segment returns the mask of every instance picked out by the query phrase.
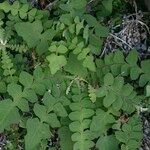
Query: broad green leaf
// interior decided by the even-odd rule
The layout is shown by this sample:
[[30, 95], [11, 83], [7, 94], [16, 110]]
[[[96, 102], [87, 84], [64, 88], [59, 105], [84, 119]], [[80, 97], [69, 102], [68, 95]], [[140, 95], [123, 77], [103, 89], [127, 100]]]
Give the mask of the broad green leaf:
[[18, 5], [20, 5], [19, 1], [15, 1], [12, 6], [11, 9], [12, 16], [13, 14], [14, 16], [18, 14], [18, 11], [20, 6]]
[[84, 26], [83, 23], [84, 25], [84, 20], [76, 24], [76, 35], [78, 35], [79, 34], [81, 29], [85, 27]]
[[46, 140], [44, 139], [50, 138], [51, 134], [51, 133], [47, 124], [43, 123], [42, 123], [36, 118], [32, 118], [34, 119], [28, 119], [26, 127], [27, 129], [27, 135], [25, 137], [25, 149], [30, 150], [37, 150], [37, 148], [38, 148], [41, 141], [42, 140]]
[[53, 108], [57, 101], [55, 97], [54, 97], [48, 92], [47, 91], [44, 95], [43, 100], [43, 102], [46, 107], [48, 111], [49, 112], [53, 110]]
[[137, 66], [133, 67], [130, 69], [130, 76], [132, 80], [134, 80], [138, 79], [140, 72], [140, 68]]
[[143, 73], [140, 77], [139, 81], [139, 85], [142, 87], [145, 86], [149, 81], [150, 83], [150, 75], [149, 77], [150, 72], [149, 67], [150, 69], [150, 61], [149, 60], [145, 60], [141, 62], [141, 68]]
[[19, 10], [19, 14], [22, 20], [23, 19], [27, 16], [28, 8], [29, 10], [29, 5], [28, 4], [24, 4]]
[[107, 37], [109, 32], [109, 29], [107, 27], [103, 26], [100, 24], [98, 24], [95, 28], [95, 33], [97, 37]]
[[18, 35], [22, 37], [24, 40], [25, 41], [26, 41], [29, 47], [32, 48], [36, 46], [40, 40], [41, 38], [41, 33], [43, 30], [42, 22], [38, 20], [39, 21], [34, 21], [33, 23], [25, 22], [20, 22], [16, 24], [15, 25], [15, 30], [17, 31]]
[[36, 47], [36, 52], [40, 55], [41, 55], [46, 52], [48, 51], [48, 47], [49, 47], [48, 43], [46, 39], [44, 41], [43, 39], [39, 42], [38, 43]]
[[89, 14], [85, 14], [84, 17], [84, 18], [88, 24], [89, 27], [93, 27], [97, 25], [98, 24], [98, 20], [97, 22], [96, 18]]
[[60, 144], [61, 150], [72, 150], [73, 148], [73, 143], [71, 139], [71, 133], [68, 127], [67, 126], [63, 126], [65, 127], [61, 127], [58, 131], [58, 133], [60, 140]]
[[150, 85], [147, 85], [146, 88], [146, 96], [149, 97], [150, 97]]
[[54, 106], [54, 111], [58, 116], [65, 117], [68, 115], [67, 112], [64, 107], [61, 103], [56, 103]]
[[1, 81], [0, 82], [0, 93], [6, 93], [7, 88], [5, 82]]
[[68, 50], [66, 46], [62, 45], [58, 46], [58, 47], [56, 51], [58, 53], [62, 53], [62, 54], [67, 52]]
[[73, 19], [70, 14], [62, 14], [60, 18], [60, 21], [66, 25], [68, 25], [68, 26], [72, 24], [73, 20]]
[[133, 89], [133, 87], [129, 84], [127, 84], [123, 86], [122, 91], [122, 95], [127, 96], [128, 96], [132, 93]]
[[47, 114], [46, 111], [47, 111], [45, 106], [44, 105], [36, 104], [35, 103], [33, 110], [36, 116], [39, 117], [40, 121], [43, 122], [46, 120], [45, 118]]
[[49, 61], [49, 65], [51, 73], [54, 74], [64, 66], [67, 64], [67, 60], [66, 60], [65, 56], [61, 55], [58, 56], [54, 54], [50, 54], [52, 55], [47, 56], [47, 60]]
[[9, 3], [7, 2], [9, 1], [3, 1], [5, 2], [1, 3], [0, 8], [1, 10], [5, 10], [3, 11], [7, 13], [11, 10], [11, 7]]
[[127, 63], [128, 63], [132, 66], [136, 65], [136, 64], [138, 60], [138, 54], [136, 50], [132, 50], [128, 55], [126, 59]]
[[85, 118], [91, 118], [89, 117], [93, 116], [94, 112], [92, 109], [88, 109], [84, 108], [80, 111], [75, 111], [70, 113], [69, 116], [70, 120], [74, 121], [79, 120], [83, 120]]
[[119, 143], [116, 138], [112, 135], [108, 136], [103, 136], [99, 138], [96, 144], [96, 147], [101, 150], [119, 150], [118, 143]]
[[97, 89], [96, 94], [97, 97], [104, 97], [107, 93], [107, 91], [105, 87], [99, 87], [101, 88]]
[[40, 83], [37, 81], [38, 82], [34, 82], [32, 86], [32, 88], [36, 93], [37, 94], [42, 95], [46, 92], [46, 88], [44, 84]]
[[5, 130], [3, 129], [7, 129], [10, 125], [14, 124], [19, 123], [20, 117], [18, 110], [15, 106], [13, 102], [9, 99], [4, 100], [0, 101], [0, 133], [1, 133]]
[[33, 76], [28, 73], [24, 71], [23, 70], [20, 74], [19, 78], [19, 82], [27, 88], [30, 88], [32, 86], [33, 82]]
[[90, 85], [88, 87], [89, 96], [91, 101], [94, 103], [96, 102], [96, 89]]
[[13, 83], [9, 84], [7, 87], [7, 91], [9, 94], [10, 95], [13, 97], [14, 101], [18, 101], [22, 96], [22, 87], [20, 85]]
[[60, 121], [58, 119], [56, 114], [55, 113], [52, 113], [48, 114], [45, 121], [53, 128], [57, 128], [61, 126]]
[[87, 44], [89, 37], [89, 27], [90, 26], [86, 25], [83, 32], [83, 37], [85, 40], [86, 45]]
[[89, 140], [85, 140], [84, 142], [80, 141], [82, 142], [76, 142], [74, 145], [74, 150], [87, 150], [91, 149], [94, 145], [94, 142]]
[[140, 119], [139, 120], [138, 116], [135, 115], [131, 117], [127, 123], [123, 124], [122, 129], [120, 131], [116, 131], [115, 134], [116, 138], [119, 140], [123, 147], [124, 144], [125, 149], [134, 150], [138, 149], [141, 143], [142, 135], [142, 125]]
[[100, 109], [98, 109], [97, 115], [92, 118], [92, 121], [90, 126], [90, 130], [94, 132], [105, 133], [108, 128], [109, 125], [114, 123], [115, 122], [115, 118], [110, 114], [109, 113], [104, 111]]
[[32, 8], [28, 13], [28, 17], [29, 21], [33, 21], [35, 16], [37, 12], [37, 9], [36, 8]]
[[42, 68], [39, 66], [37, 67], [36, 67], [33, 73], [33, 75], [34, 79], [39, 80], [37, 81], [42, 80], [43, 82], [44, 74]]
[[124, 62], [124, 57], [123, 52], [122, 52], [118, 50], [115, 52], [115, 54], [113, 60], [114, 63], [118, 63], [123, 64]]
[[30, 89], [25, 89], [23, 92], [23, 97], [32, 103], [36, 102], [38, 99], [38, 98], [34, 90]]
[[112, 85], [114, 82], [114, 78], [112, 74], [110, 73], [109, 73], [105, 75], [104, 78], [104, 85], [107, 86]]
[[90, 119], [85, 119], [81, 122], [77, 121], [72, 122], [69, 126], [70, 130], [73, 132], [80, 132], [81, 128], [81, 126], [83, 130], [88, 129], [90, 125], [91, 121]]
[[122, 97], [120, 96], [119, 95], [113, 103], [112, 106], [115, 110], [119, 111], [122, 107], [123, 103]]
[[23, 98], [21, 98], [17, 103], [18, 108], [22, 111], [24, 112], [28, 112], [29, 110], [29, 105], [27, 100]]
[[112, 12], [113, 0], [102, 0], [102, 3], [104, 7], [107, 11], [108, 13], [109, 11], [109, 14]]
[[97, 36], [94, 34], [90, 34], [89, 37], [89, 47], [91, 52], [96, 55], [100, 55], [102, 46], [103, 44], [103, 39], [101, 39]]
[[[88, 53], [90, 52], [90, 49], [88, 47], [81, 50], [83, 51], [79, 54], [77, 58], [79, 59], [77, 60], [81, 60], [86, 58]], [[88, 59], [92, 59], [91, 58], [93, 59], [93, 57], [88, 57]]]
[[71, 0], [70, 4], [73, 8], [78, 9], [84, 9], [86, 7], [87, 1], [85, 0], [79, 1], [81, 0]]
[[108, 91], [108, 93], [103, 100], [103, 105], [107, 108], [111, 106], [116, 100], [117, 98], [115, 94], [115, 93], [110, 91], [109, 93]]
[[82, 62], [82, 61], [77, 60], [77, 58], [74, 54], [70, 54], [69, 57], [67, 65], [64, 67], [65, 71], [66, 71], [74, 75], [79, 75], [77, 76], [85, 77], [87, 74], [87, 69], [83, 67]]
[[95, 73], [96, 69], [93, 56], [88, 56], [84, 59], [83, 64], [83, 66], [89, 69], [90, 71], [94, 71]]

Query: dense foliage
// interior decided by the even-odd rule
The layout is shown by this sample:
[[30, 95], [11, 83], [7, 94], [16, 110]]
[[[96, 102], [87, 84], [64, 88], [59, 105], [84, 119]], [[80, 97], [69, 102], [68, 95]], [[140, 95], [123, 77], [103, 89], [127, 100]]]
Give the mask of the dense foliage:
[[[93, 12], [88, 11], [89, 3], [87, 0], [61, 0], [50, 10], [41, 10], [31, 7], [26, 1], [16, 1], [11, 5], [6, 1], [0, 4], [0, 55], [1, 59], [0, 76], [0, 133], [11, 134], [12, 142], [5, 145], [5, 149], [18, 149], [19, 146], [26, 150], [44, 150], [49, 148], [51, 150], [59, 149], [64, 150], [87, 150], [91, 149], [108, 150], [135, 150], [140, 147], [142, 136], [142, 125], [139, 114], [140, 110], [144, 107], [149, 109], [150, 85], [150, 60], [139, 60], [137, 51], [133, 50], [126, 56], [118, 49], [115, 53], [111, 53], [101, 58], [100, 57], [103, 42], [109, 33], [109, 28], [104, 24], [105, 20], [112, 14], [113, 6], [117, 7], [113, 0], [103, 0], [92, 5]], [[50, 139], [54, 138], [58, 135], [58, 143], [49, 145]]]

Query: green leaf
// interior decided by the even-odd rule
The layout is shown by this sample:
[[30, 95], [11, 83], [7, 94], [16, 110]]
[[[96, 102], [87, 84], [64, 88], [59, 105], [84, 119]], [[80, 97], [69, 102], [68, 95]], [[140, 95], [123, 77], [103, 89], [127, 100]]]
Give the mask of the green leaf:
[[28, 112], [29, 110], [29, 105], [27, 100], [23, 98], [21, 99], [17, 102], [17, 104], [18, 108], [22, 111], [24, 112]]
[[[78, 57], [78, 60], [81, 60], [86, 58], [88, 53], [90, 52], [90, 50], [88, 47], [81, 50], [83, 51], [78, 55], [77, 59]], [[91, 56], [87, 58], [90, 59], [90, 60], [94, 58]]]
[[57, 53], [62, 53], [63, 54], [67, 52], [68, 51], [67, 47], [63, 45], [59, 45], [57, 49]]
[[150, 85], [147, 85], [146, 88], [146, 96], [149, 97], [150, 97]]
[[2, 11], [3, 9], [5, 13], [8, 13], [11, 9], [11, 8], [10, 4], [6, 1], [5, 0], [2, 4], [1, 2], [0, 8]]
[[48, 114], [46, 107], [44, 105], [35, 104], [34, 106], [34, 110], [33, 108], [35, 114], [40, 118], [41, 122], [45, 122], [49, 124], [52, 128], [60, 127], [60, 123], [55, 113], [52, 113]]
[[84, 59], [83, 64], [83, 66], [89, 69], [90, 71], [94, 71], [95, 73], [96, 69], [93, 56], [88, 56]]
[[60, 21], [66, 25], [68, 25], [68, 26], [72, 24], [73, 20], [73, 19], [70, 14], [62, 14], [60, 18]]
[[62, 117], [66, 117], [68, 115], [67, 112], [61, 103], [56, 103], [54, 106], [54, 110], [57, 115]]
[[19, 78], [19, 82], [27, 88], [30, 88], [32, 86], [33, 82], [33, 76], [28, 73], [24, 71], [23, 70], [20, 74]]
[[7, 88], [5, 82], [1, 81], [0, 82], [0, 93], [6, 93]]
[[44, 95], [43, 100], [43, 102], [46, 107], [48, 111], [48, 113], [53, 110], [53, 106], [55, 105], [57, 101], [55, 97], [54, 97], [48, 92], [47, 91]]
[[20, 8], [19, 13], [20, 16], [22, 20], [23, 19], [28, 16], [27, 15], [27, 14], [29, 7], [29, 5], [28, 4], [25, 4]]
[[145, 86], [149, 81], [150, 83], [150, 75], [149, 77], [150, 72], [149, 67], [150, 69], [150, 60], [145, 60], [141, 62], [141, 68], [143, 73], [140, 77], [139, 84], [141, 87]]
[[21, 99], [22, 95], [22, 87], [20, 85], [13, 83], [12, 83], [8, 85], [7, 90], [7, 91], [9, 94], [10, 95], [13, 97], [14, 101], [19, 101], [17, 100]]
[[84, 24], [83, 26], [84, 21], [84, 20], [76, 24], [76, 34], [77, 36], [80, 32], [83, 27], [84, 29]]
[[113, 116], [107, 112], [104, 111], [100, 109], [98, 109], [97, 114], [97, 115], [93, 117], [90, 127], [90, 130], [94, 132], [105, 133], [108, 128], [108, 124], [109, 125], [115, 122], [115, 120]]
[[134, 80], [138, 79], [140, 72], [140, 68], [137, 66], [133, 67], [130, 69], [130, 76], [132, 80]]
[[112, 135], [108, 136], [103, 136], [99, 138], [96, 144], [96, 147], [101, 150], [119, 150], [118, 143], [119, 143], [116, 138]]
[[54, 74], [64, 66], [67, 64], [67, 60], [66, 60], [65, 56], [61, 55], [58, 56], [54, 54], [50, 54], [52, 55], [47, 56], [47, 60], [49, 61], [49, 65], [51, 73]]
[[1, 133], [5, 130], [3, 129], [7, 129], [10, 125], [14, 124], [19, 123], [20, 117], [18, 110], [15, 106], [13, 102], [9, 99], [4, 100], [0, 101], [0, 133]]
[[125, 84], [127, 85], [124, 85], [122, 89], [122, 93], [124, 96], [128, 96], [132, 93], [133, 89], [133, 87], [129, 84]]
[[48, 113], [47, 120], [45, 120], [52, 128], [56, 128], [61, 127], [60, 121], [58, 119], [56, 114], [54, 113], [50, 113], [49, 115]]
[[91, 123], [90, 117], [93, 116], [94, 112], [91, 108], [92, 104], [89, 99], [89, 98], [82, 99], [82, 95], [75, 95], [73, 99], [76, 102], [71, 104], [70, 103], [70, 107], [72, 111], [69, 115], [70, 120], [72, 120], [71, 124], [69, 126], [70, 130], [74, 132], [72, 136], [71, 137], [72, 141], [74, 141], [75, 142], [73, 148], [73, 149], [80, 150], [87, 150], [93, 147], [94, 146], [94, 142], [93, 142], [91, 137], [92, 135], [90, 131], [88, 129], [90, 126], [90, 121]]
[[63, 54], [67, 52], [68, 51], [67, 47], [61, 44], [61, 45], [58, 46], [58, 47], [55, 45], [51, 45], [49, 49], [49, 51], [58, 53], [62, 54], [61, 53]]
[[[39, 42], [41, 38], [41, 33], [43, 30], [42, 22], [38, 20], [39, 21], [34, 21], [33, 23], [27, 22], [20, 22], [16, 24], [15, 25], [15, 30], [17, 31], [18, 35], [22, 37], [26, 42], [30, 48], [32, 48], [36, 46]], [[36, 25], [36, 29], [35, 27]]]
[[36, 8], [32, 8], [28, 13], [28, 17], [29, 21], [33, 21], [37, 12], [37, 9]]
[[73, 148], [73, 143], [71, 139], [71, 133], [68, 127], [67, 126], [63, 126], [65, 127], [61, 127], [58, 131], [58, 133], [60, 140], [60, 144], [61, 150], [72, 150]]
[[25, 149], [30, 150], [37, 150], [37, 148], [38, 148], [41, 141], [42, 140], [44, 140], [50, 137], [51, 135], [48, 125], [44, 123], [42, 123], [36, 118], [32, 118], [34, 119], [29, 119], [28, 118], [26, 127], [27, 129], [27, 135], [25, 137]]
[[79, 75], [77, 76], [85, 77], [87, 74], [87, 69], [83, 67], [82, 62], [82, 61], [77, 60], [77, 59], [76, 55], [75, 55], [71, 53], [69, 56], [68, 62], [66, 66], [65, 65], [64, 70], [74, 75]]
[[38, 99], [38, 98], [34, 90], [30, 89], [25, 89], [23, 92], [23, 97], [32, 103], [36, 102]]
[[87, 44], [89, 37], [89, 27], [90, 26], [86, 25], [83, 32], [83, 37], [85, 40], [86, 45]]
[[47, 114], [46, 111], [47, 111], [45, 106], [39, 104], [35, 104], [33, 110], [35, 114], [35, 115], [39, 117], [41, 122], [44, 122], [46, 119], [45, 118]]
[[138, 116], [135, 115], [133, 116], [129, 119], [128, 123], [123, 124], [122, 129], [120, 131], [116, 131], [115, 134], [116, 138], [119, 140], [122, 145], [122, 147], [125, 147], [125, 149], [134, 150], [138, 149], [140, 147], [142, 136], [142, 125], [140, 119], [139, 120]]
[[127, 63], [128, 63], [132, 66], [136, 65], [136, 64], [138, 60], [138, 54], [136, 50], [132, 50], [128, 55], [126, 59]]
[[124, 61], [124, 57], [123, 52], [122, 52], [118, 50], [115, 52], [115, 54], [113, 60], [114, 63], [122, 63], [123, 65]]
[[81, 0], [72, 0], [70, 3], [71, 6], [76, 9], [81, 9], [85, 8], [85, 7], [87, 3], [87, 1], [85, 0], [79, 1]]
[[109, 14], [112, 12], [113, 0], [102, 0], [102, 3], [104, 7], [107, 11], [108, 13], [109, 11]]
[[96, 94], [97, 97], [104, 97], [107, 93], [107, 91], [105, 87], [99, 87], [101, 88], [97, 89]]
[[44, 74], [42, 69], [39, 65], [38, 67], [36, 67], [33, 73], [33, 75], [34, 79], [39, 80], [37, 81], [42, 80], [43, 80], [44, 76]]
[[114, 82], [114, 78], [112, 74], [110, 73], [109, 73], [105, 75], [104, 78], [104, 85], [108, 86], [113, 84]]
[[88, 85], [88, 90], [90, 99], [94, 104], [96, 101], [96, 89], [94, 88], [90, 85]]
[[103, 105], [108, 108], [109, 107], [115, 102], [117, 98], [115, 94], [115, 93], [110, 91], [103, 100]]
[[109, 29], [107, 27], [103, 26], [100, 24], [98, 24], [95, 28], [95, 32], [96, 36], [101, 37], [107, 37], [109, 32]]
[[12, 6], [11, 9], [12, 16], [13, 14], [14, 16], [18, 14], [18, 11], [20, 6], [18, 5], [20, 5], [19, 2], [20, 1], [15, 1]]
[[98, 20], [97, 22], [96, 18], [89, 14], [85, 14], [84, 17], [84, 18], [88, 24], [89, 27], [93, 27], [97, 25], [98, 24]]

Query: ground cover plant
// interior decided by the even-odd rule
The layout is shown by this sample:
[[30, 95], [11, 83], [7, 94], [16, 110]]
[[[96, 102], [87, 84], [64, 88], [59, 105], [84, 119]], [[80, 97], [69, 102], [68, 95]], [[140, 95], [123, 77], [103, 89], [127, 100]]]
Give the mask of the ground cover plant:
[[[143, 35], [147, 35], [143, 39], [147, 47], [142, 54], [141, 49], [139, 49], [134, 41], [132, 45], [119, 37], [116, 39], [117, 34], [112, 34], [110, 27], [107, 23], [112, 17], [113, 24], [121, 24], [120, 15], [117, 19], [118, 12], [126, 8], [126, 3], [122, 1], [116, 0], [86, 1], [88, 0], [63, 0], [50, 2], [46, 1], [42, 1], [36, 4], [22, 0], [13, 2], [4, 1], [0, 3], [0, 101], [0, 136], [3, 142], [0, 146], [3, 149], [11, 149], [16, 150], [20, 149], [31, 150], [125, 150], [136, 150], [141, 147], [143, 136], [143, 126], [140, 113], [144, 111], [149, 112], [150, 106], [150, 63], [147, 43], [148, 31], [148, 26], [140, 20], [136, 29], [141, 28]], [[108, 43], [110, 36], [115, 38], [115, 45]], [[112, 53], [108, 44], [114, 47]], [[120, 46], [120, 42], [125, 44]], [[136, 17], [140, 15], [137, 12]]]

